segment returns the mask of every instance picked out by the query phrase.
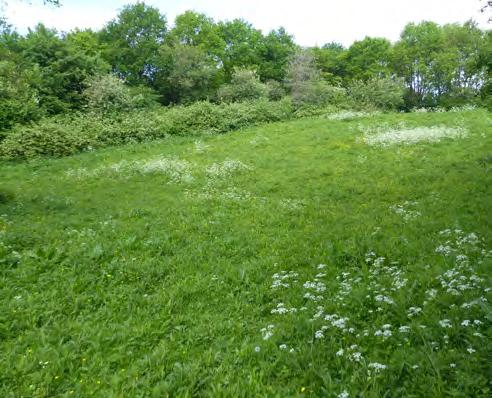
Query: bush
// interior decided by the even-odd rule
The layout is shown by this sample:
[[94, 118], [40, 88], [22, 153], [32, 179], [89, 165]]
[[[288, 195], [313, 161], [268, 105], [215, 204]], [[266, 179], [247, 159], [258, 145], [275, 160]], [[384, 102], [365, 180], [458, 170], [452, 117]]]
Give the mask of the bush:
[[352, 84], [349, 89], [350, 95], [355, 103], [365, 107], [373, 107], [385, 110], [392, 110], [399, 109], [404, 103], [405, 86], [402, 80], [398, 79], [395, 80], [387, 78], [374, 78], [366, 82], [357, 81]]
[[248, 100], [253, 100], [267, 97], [268, 91], [266, 85], [261, 82], [255, 72], [247, 69], [235, 69], [230, 84], [225, 84], [220, 87], [217, 95], [220, 101], [225, 103], [238, 102]]
[[43, 115], [43, 111], [39, 108], [38, 93], [29, 85], [29, 81], [34, 73], [26, 71], [19, 71], [14, 62], [0, 61], [0, 142], [5, 134], [1, 130], [7, 130], [17, 123], [25, 123], [39, 118]]
[[89, 149], [96, 144], [95, 124], [98, 120], [88, 117], [83, 119], [79, 118], [71, 119], [65, 116], [59, 116], [40, 120], [39, 122], [24, 126], [20, 125], [15, 128], [0, 144], [0, 156], [7, 159], [24, 158], [34, 158], [42, 155], [53, 156], [65, 156]]
[[266, 82], [267, 94], [269, 100], [273, 101], [277, 101], [283, 98], [286, 94], [283, 84], [275, 80], [270, 80]]
[[210, 133], [223, 133], [256, 124], [291, 119], [294, 115], [291, 101], [287, 98], [272, 103], [266, 99], [240, 103], [215, 105], [209, 102], [198, 102], [191, 105], [115, 114], [99, 115], [86, 115], [82, 114], [66, 115], [42, 119], [37, 123], [27, 126], [16, 126], [0, 144], [0, 158], [6, 159], [31, 158], [42, 156], [61, 157], [101, 147], [134, 142], [148, 141], [174, 135], [188, 135]]
[[102, 75], [100, 76], [96, 76], [88, 81], [88, 87], [84, 92], [84, 96], [86, 99], [89, 110], [102, 113], [121, 111], [126, 111], [132, 109], [132, 99], [129, 88], [125, 86], [124, 82], [114, 75]]
[[87, 82], [88, 88], [84, 90], [84, 96], [86, 100], [88, 110], [99, 114], [113, 113], [132, 110], [142, 108], [151, 108], [156, 105], [158, 96], [151, 88], [143, 86], [130, 87], [126, 86], [124, 82], [114, 75], [100, 75], [92, 78]]

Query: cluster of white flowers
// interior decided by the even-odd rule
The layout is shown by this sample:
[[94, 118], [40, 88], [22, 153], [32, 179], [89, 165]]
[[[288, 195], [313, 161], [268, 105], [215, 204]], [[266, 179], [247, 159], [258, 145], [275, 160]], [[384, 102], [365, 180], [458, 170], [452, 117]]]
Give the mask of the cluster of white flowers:
[[[280, 287], [284, 287], [288, 288], [292, 282], [297, 283], [297, 279], [299, 275], [297, 272], [289, 271], [282, 271], [278, 273], [275, 273], [272, 277], [273, 281], [271, 286], [272, 290]], [[291, 282], [288, 281], [291, 280]]]
[[418, 307], [413, 307], [413, 306], [408, 309], [407, 316], [410, 318], [420, 315], [422, 312], [422, 308]]
[[325, 291], [326, 290], [326, 286], [323, 282], [319, 282], [315, 281], [314, 282], [310, 281], [306, 281], [303, 285], [304, 288], [307, 289], [311, 289], [318, 293], [321, 293]]
[[294, 307], [290, 308], [285, 307], [285, 304], [281, 302], [277, 304], [277, 307], [271, 310], [271, 314], [277, 314], [281, 315], [289, 313], [293, 313], [297, 312], [297, 308]]
[[301, 210], [304, 206], [304, 202], [294, 199], [282, 199], [279, 201], [279, 205], [283, 208], [288, 210], [295, 211]]
[[377, 337], [381, 336], [385, 338], [391, 337], [392, 336], [391, 325], [387, 324], [384, 324], [381, 329], [379, 329], [374, 332], [374, 336], [378, 336]]
[[439, 321], [439, 325], [443, 328], [452, 328], [452, 325], [450, 320], [448, 319], [444, 319]]
[[379, 112], [368, 112], [356, 111], [344, 110], [346, 111], [341, 111], [334, 113], [332, 113], [325, 116], [329, 120], [334, 120], [338, 121], [345, 120], [349, 120], [358, 118], [367, 117], [378, 115], [381, 113]]
[[338, 398], [348, 398], [350, 397], [349, 393], [345, 390], [341, 392], [337, 397]]
[[206, 168], [206, 173], [208, 177], [213, 179], [218, 178], [226, 178], [231, 176], [236, 173], [246, 171], [252, 170], [251, 167], [238, 160], [226, 160], [220, 163], [214, 163]]
[[406, 127], [394, 128], [376, 133], [365, 133], [363, 139], [366, 144], [373, 146], [379, 146], [384, 147], [394, 145], [409, 145], [421, 142], [438, 142], [444, 139], [457, 139], [466, 137], [469, 133], [465, 128], [461, 127], [435, 126], [423, 126], [414, 128]]
[[273, 336], [274, 332], [275, 325], [271, 324], [270, 324], [266, 327], [261, 329], [260, 331], [264, 340], [268, 340], [269, 339]]
[[[423, 333], [429, 336], [428, 345], [434, 352], [452, 347], [454, 351], [459, 349], [445, 332], [454, 332], [458, 327], [470, 345], [461, 349], [469, 354], [475, 353], [476, 339], [485, 339], [485, 334], [480, 333], [486, 326], [486, 322], [479, 319], [479, 314], [488, 298], [473, 296], [492, 290], [484, 285], [486, 279], [474, 273], [473, 266], [492, 254], [483, 250], [483, 240], [474, 233], [466, 233], [460, 230], [445, 230], [438, 235], [448, 240], [442, 244], [449, 247], [449, 256], [443, 261], [445, 267], [440, 274], [428, 279], [417, 295], [410, 297], [402, 292], [397, 292], [410, 284], [415, 288], [411, 273], [401, 264], [378, 255], [375, 251], [368, 251], [364, 258], [367, 266], [348, 267], [338, 273], [334, 278], [326, 278], [332, 272], [325, 272], [326, 264], [315, 265], [302, 279], [300, 272], [278, 271], [273, 274], [273, 282], [271, 286], [278, 298], [275, 305], [270, 311], [272, 315], [296, 314], [289, 317], [289, 323], [298, 318], [313, 325], [306, 332], [309, 343], [332, 347], [334, 342], [342, 342], [331, 354], [347, 362], [345, 366], [364, 367], [367, 363], [367, 371], [374, 376], [387, 369], [389, 365], [373, 361], [384, 359], [380, 357], [371, 358], [371, 345], [388, 347], [390, 356], [392, 347], [412, 347], [412, 339]], [[273, 327], [261, 329], [263, 338], [268, 340], [273, 334]], [[361, 300], [366, 297], [368, 310], [359, 312]], [[409, 324], [401, 324], [401, 317], [394, 314], [406, 313]], [[450, 288], [463, 293], [463, 300], [459, 302]], [[451, 299], [455, 302], [447, 308], [442, 308], [441, 303]], [[287, 341], [279, 346], [280, 350], [287, 350]], [[438, 261], [440, 256], [434, 251], [431, 255]], [[458, 309], [467, 314], [463, 317], [459, 317]], [[427, 326], [422, 323], [423, 319], [432, 322]], [[411, 369], [418, 369], [420, 365], [412, 365]], [[276, 317], [279, 322], [283, 321], [282, 317]], [[407, 307], [407, 302], [415, 305]], [[439, 317], [434, 321], [429, 317]], [[293, 288], [293, 283], [300, 284]], [[296, 306], [287, 305], [295, 302]]]
[[194, 180], [191, 171], [191, 165], [188, 161], [176, 158], [158, 158], [142, 162], [136, 162], [134, 165], [134, 170], [145, 174], [154, 173], [161, 173], [166, 175], [173, 183], [188, 183]]
[[192, 168], [191, 163], [185, 160], [177, 158], [158, 157], [153, 159], [130, 161], [125, 160], [96, 168], [88, 171], [86, 168], [70, 169], [65, 173], [67, 177], [76, 179], [95, 178], [103, 176], [120, 175], [126, 176], [138, 173], [147, 174], [163, 174], [169, 177], [170, 181], [176, 183], [188, 183], [193, 181]]
[[375, 362], [374, 363], [370, 363], [368, 364], [368, 368], [374, 369], [375, 372], [378, 373], [382, 370], [384, 370], [388, 367], [386, 365]]
[[421, 216], [421, 212], [411, 208], [418, 205], [418, 202], [412, 201], [407, 201], [403, 203], [390, 206], [390, 210], [391, 210], [398, 215], [402, 217], [405, 222], [409, 222], [409, 221], [418, 217]]
[[194, 147], [196, 153], [200, 154], [205, 152], [209, 147], [209, 145], [207, 145], [200, 140], [198, 140], [194, 142], [195, 149]]

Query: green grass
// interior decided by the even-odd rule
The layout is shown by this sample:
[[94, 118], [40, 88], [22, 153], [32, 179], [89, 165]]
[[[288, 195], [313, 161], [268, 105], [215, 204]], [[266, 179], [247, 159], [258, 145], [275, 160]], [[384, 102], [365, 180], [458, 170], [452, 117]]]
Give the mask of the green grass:
[[[345, 390], [352, 397], [488, 397], [491, 392], [491, 283], [492, 123], [490, 115], [482, 110], [458, 113], [376, 115], [348, 121], [332, 121], [321, 118], [267, 125], [225, 135], [196, 138], [177, 137], [158, 142], [102, 150], [62, 159], [0, 164], [0, 397], [31, 397], [300, 396], [336, 397]], [[466, 138], [404, 146], [372, 147], [362, 142], [363, 129], [383, 125], [394, 126], [402, 122], [409, 126], [461, 125], [470, 132]], [[270, 287], [286, 270], [298, 275], [283, 279], [290, 287]], [[152, 159], [161, 159], [160, 171], [144, 172]], [[456, 248], [448, 257], [435, 251], [440, 244]], [[279, 306], [298, 310], [281, 315], [270, 312]], [[302, 285], [317, 278], [319, 291]], [[387, 367], [377, 373], [370, 363], [381, 363]], [[274, 325], [271, 338], [263, 339], [269, 324]], [[323, 297], [316, 301], [303, 297], [307, 292]], [[409, 316], [410, 307], [421, 307], [418, 316]], [[234, 160], [228, 169], [219, 167], [225, 160]], [[408, 334], [399, 332], [399, 326], [409, 326]], [[394, 303], [376, 301], [379, 294]], [[347, 317], [345, 330], [337, 319]], [[216, 174], [206, 174], [214, 162]], [[401, 204], [407, 213], [394, 211]], [[388, 329], [392, 336], [379, 335]]]

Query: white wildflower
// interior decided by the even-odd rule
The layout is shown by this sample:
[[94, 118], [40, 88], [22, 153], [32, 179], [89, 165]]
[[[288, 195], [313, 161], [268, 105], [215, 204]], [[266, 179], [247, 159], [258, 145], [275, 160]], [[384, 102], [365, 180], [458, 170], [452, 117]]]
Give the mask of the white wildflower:
[[451, 321], [448, 319], [444, 319], [439, 321], [439, 325], [443, 328], [451, 328], [452, 326]]
[[420, 315], [422, 311], [422, 308], [418, 307], [410, 307], [408, 310], [407, 314], [409, 318]]
[[376, 363], [370, 363], [369, 362], [368, 367], [374, 369], [376, 373], [380, 373], [378, 372], [387, 368], [387, 366], [386, 365], [375, 362]]
[[445, 138], [463, 138], [467, 136], [468, 132], [466, 129], [459, 127], [435, 126], [428, 127], [422, 126], [423, 127], [409, 128], [395, 128], [384, 131], [380, 131], [375, 134], [367, 132], [365, 133], [364, 138], [365, 143], [372, 146], [385, 146], [402, 144], [400, 145], [408, 145], [415, 144], [422, 141], [434, 142], [438, 142]]

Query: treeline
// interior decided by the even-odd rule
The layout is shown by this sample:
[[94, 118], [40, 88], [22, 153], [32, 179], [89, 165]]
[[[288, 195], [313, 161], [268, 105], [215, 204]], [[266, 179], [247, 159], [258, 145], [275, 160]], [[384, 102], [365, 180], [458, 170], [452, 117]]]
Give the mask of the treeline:
[[479, 29], [473, 22], [440, 26], [431, 22], [406, 25], [399, 41], [393, 44], [384, 38], [369, 38], [355, 42], [348, 48], [336, 43], [302, 50], [282, 27], [265, 34], [243, 20], [216, 22], [205, 15], [191, 11], [178, 16], [172, 28], [159, 10], [141, 3], [125, 6], [118, 16], [99, 31], [77, 30], [62, 34], [40, 25], [21, 36], [4, 21], [0, 25], [0, 130], [6, 131], [16, 124], [29, 122], [47, 116], [85, 110], [103, 113], [153, 107], [157, 105], [187, 104], [204, 100], [227, 103], [262, 98], [276, 101], [287, 95], [291, 96], [294, 106], [350, 103], [381, 108], [449, 107], [472, 102], [490, 106], [492, 51], [492, 32]]

